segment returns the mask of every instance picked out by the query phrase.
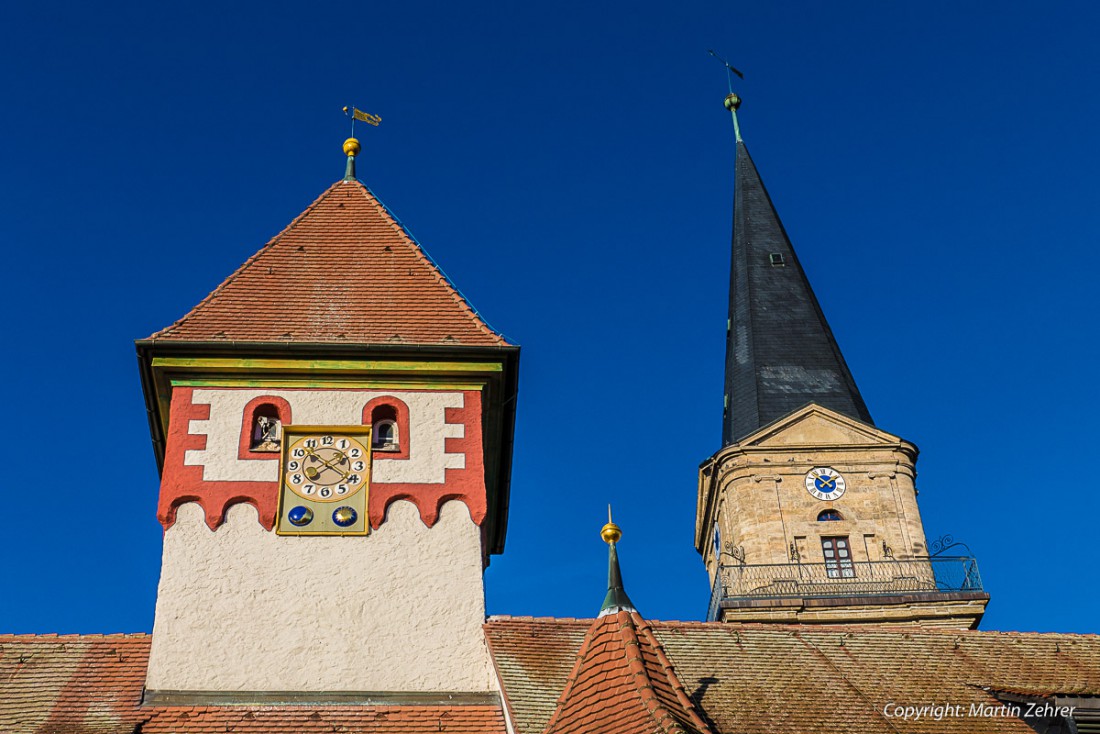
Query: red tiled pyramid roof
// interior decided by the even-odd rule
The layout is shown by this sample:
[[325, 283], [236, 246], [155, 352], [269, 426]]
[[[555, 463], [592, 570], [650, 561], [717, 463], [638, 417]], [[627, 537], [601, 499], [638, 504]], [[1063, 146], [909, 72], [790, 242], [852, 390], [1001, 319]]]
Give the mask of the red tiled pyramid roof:
[[158, 341], [218, 341], [471, 346], [505, 346], [509, 343], [485, 323], [402, 226], [362, 183], [354, 180], [336, 182], [290, 224], [180, 320], [149, 337]]
[[[843, 731], [858, 734], [951, 734], [1035, 733], [1027, 723], [1016, 717], [969, 716], [970, 704], [1000, 706], [997, 691], [1026, 691], [1035, 696], [1100, 696], [1100, 636], [861, 626], [738, 625], [719, 623], [652, 622], [648, 625], [700, 715], [713, 731], [725, 733], [766, 731], [776, 734]], [[591, 621], [495, 617], [486, 624], [486, 632], [516, 734], [541, 734], [557, 715], [554, 700], [568, 685]], [[884, 717], [883, 708], [890, 703], [909, 705], [959, 704], [965, 715], [921, 720]], [[604, 704], [594, 700], [589, 708], [598, 713]], [[618, 731], [600, 728], [585, 731]]]
[[578, 734], [599, 732], [606, 734], [710, 734], [710, 730], [697, 713], [648, 624], [635, 611], [621, 611], [596, 620], [587, 632], [556, 708], [545, 729], [546, 734]]

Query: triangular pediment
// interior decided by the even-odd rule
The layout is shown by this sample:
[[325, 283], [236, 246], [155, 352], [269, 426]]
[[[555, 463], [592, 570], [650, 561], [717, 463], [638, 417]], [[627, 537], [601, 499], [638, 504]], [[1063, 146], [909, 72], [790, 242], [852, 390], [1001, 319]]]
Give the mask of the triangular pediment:
[[819, 405], [812, 403], [767, 425], [737, 443], [741, 446], [772, 447], [785, 446], [833, 446], [896, 444], [902, 441], [900, 437], [890, 434], [875, 427]]

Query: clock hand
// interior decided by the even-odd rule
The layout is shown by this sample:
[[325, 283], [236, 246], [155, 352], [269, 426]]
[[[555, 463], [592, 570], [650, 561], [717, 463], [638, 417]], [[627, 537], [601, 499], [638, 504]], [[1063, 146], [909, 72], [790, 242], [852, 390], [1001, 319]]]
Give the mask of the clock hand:
[[[307, 449], [309, 455], [322, 463], [326, 467], [334, 471], [339, 474], [341, 479], [346, 479], [350, 472], [344, 472], [330, 462], [337, 461], [335, 457], [330, 461], [325, 459], [314, 451]], [[311, 467], [306, 470], [307, 477], [314, 481], [321, 472]], [[347, 461], [347, 456], [337, 450], [338, 455], [345, 461]], [[312, 469], [314, 474], [310, 477], [309, 470]]]

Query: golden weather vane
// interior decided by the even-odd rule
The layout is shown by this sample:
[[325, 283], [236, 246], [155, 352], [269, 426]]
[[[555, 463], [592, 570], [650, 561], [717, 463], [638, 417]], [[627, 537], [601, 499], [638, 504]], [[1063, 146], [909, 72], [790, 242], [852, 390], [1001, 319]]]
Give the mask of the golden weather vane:
[[381, 121], [382, 117], [364, 112], [354, 107], [344, 106], [343, 111], [352, 121], [352, 137], [354, 137], [354, 125], [356, 120], [365, 122], [373, 126], [377, 127]]

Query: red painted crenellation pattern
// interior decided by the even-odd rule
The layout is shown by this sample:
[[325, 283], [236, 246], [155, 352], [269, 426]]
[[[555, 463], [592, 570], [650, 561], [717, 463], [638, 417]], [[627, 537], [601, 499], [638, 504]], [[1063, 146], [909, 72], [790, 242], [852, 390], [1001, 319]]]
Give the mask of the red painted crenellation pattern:
[[[197, 502], [203, 508], [207, 525], [213, 530], [221, 525], [230, 506], [246, 502], [257, 509], [261, 525], [270, 531], [274, 526], [278, 501], [278, 481], [205, 481], [202, 465], [185, 465], [187, 451], [206, 449], [206, 436], [189, 433], [191, 421], [209, 420], [211, 405], [193, 402], [194, 387], [178, 387], [173, 390], [165, 459], [158, 505], [158, 518], [165, 530], [175, 523], [177, 507], [189, 502]], [[475, 524], [480, 525], [488, 511], [484, 477], [481, 395], [478, 390], [464, 390], [463, 408], [445, 408], [445, 423], [464, 425], [463, 437], [446, 437], [444, 449], [447, 454], [465, 454], [465, 468], [446, 468], [444, 483], [390, 483], [377, 481], [372, 477], [368, 507], [370, 526], [376, 530], [383, 523], [388, 505], [397, 500], [409, 500], [417, 507], [425, 524], [430, 527], [437, 523], [442, 504], [454, 498], [465, 503]], [[247, 422], [256, 405], [263, 402], [275, 403], [289, 418], [290, 402], [276, 396], [265, 396], [250, 402], [240, 419]], [[265, 461], [277, 458], [279, 454], [255, 454], [246, 450], [240, 459]], [[364, 408], [364, 419], [369, 420], [368, 405], [372, 407], [386, 400], [372, 399]], [[409, 438], [407, 419], [402, 428], [401, 440], [407, 443]], [[398, 459], [407, 457], [408, 453], [391, 456]], [[282, 389], [284, 396], [294, 391]]]

